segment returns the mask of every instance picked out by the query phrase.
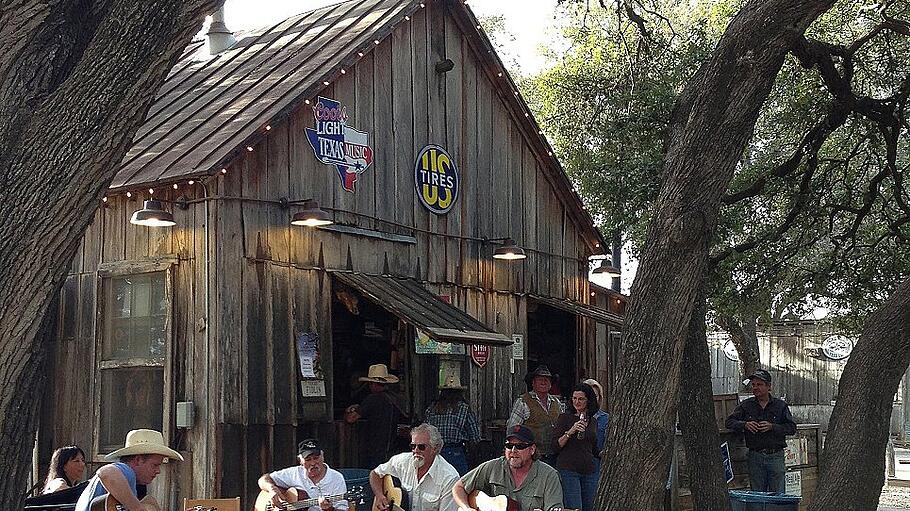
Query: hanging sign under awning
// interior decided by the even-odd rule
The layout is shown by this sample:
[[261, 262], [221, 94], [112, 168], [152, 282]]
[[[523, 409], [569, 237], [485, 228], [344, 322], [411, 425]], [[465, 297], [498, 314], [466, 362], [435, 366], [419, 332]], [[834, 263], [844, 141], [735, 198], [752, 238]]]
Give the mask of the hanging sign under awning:
[[418, 329], [415, 341], [415, 352], [418, 354], [436, 354], [465, 355], [465, 349], [464, 344], [437, 341], [425, 332]]
[[482, 368], [484, 367], [489, 359], [490, 353], [490, 348], [486, 345], [472, 344], [470, 348], [470, 353], [472, 361], [479, 367]]
[[438, 215], [444, 215], [451, 210], [457, 199], [460, 184], [458, 171], [453, 159], [442, 147], [435, 145], [427, 145], [418, 153], [415, 164], [415, 190], [425, 208]]
[[346, 108], [338, 101], [330, 98], [318, 97], [314, 106], [315, 128], [305, 128], [306, 136], [313, 149], [317, 160], [322, 163], [336, 166], [344, 191], [355, 192], [355, 183], [359, 177], [373, 163], [373, 149], [368, 145], [369, 134], [347, 126]]

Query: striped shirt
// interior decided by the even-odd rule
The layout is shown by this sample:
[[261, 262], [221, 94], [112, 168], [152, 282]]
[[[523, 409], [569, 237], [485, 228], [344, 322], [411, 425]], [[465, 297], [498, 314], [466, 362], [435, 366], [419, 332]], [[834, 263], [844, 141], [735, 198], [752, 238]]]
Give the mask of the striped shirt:
[[444, 413], [437, 413], [432, 405], [425, 411], [425, 421], [438, 429], [446, 446], [456, 445], [465, 442], [475, 442], [480, 440], [480, 432], [478, 422], [475, 415], [464, 401], [459, 401], [454, 409]]

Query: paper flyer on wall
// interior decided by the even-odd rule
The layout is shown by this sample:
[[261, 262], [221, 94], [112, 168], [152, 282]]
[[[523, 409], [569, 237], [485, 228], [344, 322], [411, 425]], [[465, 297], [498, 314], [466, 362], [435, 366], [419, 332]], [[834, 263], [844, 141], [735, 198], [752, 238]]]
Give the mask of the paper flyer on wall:
[[308, 332], [306, 333], [299, 333], [297, 337], [297, 350], [301, 374], [301, 378], [322, 378], [322, 372], [319, 366], [318, 335], [314, 332]]

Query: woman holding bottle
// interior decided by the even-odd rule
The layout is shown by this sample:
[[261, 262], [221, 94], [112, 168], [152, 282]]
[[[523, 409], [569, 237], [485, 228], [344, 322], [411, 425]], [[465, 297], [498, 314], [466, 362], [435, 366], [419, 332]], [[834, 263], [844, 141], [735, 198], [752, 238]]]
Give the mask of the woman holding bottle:
[[553, 433], [553, 447], [556, 452], [556, 467], [559, 472], [563, 490], [565, 507], [585, 511], [593, 511], [593, 501], [598, 482], [597, 447], [596, 423], [588, 421], [599, 409], [597, 399], [591, 386], [580, 382], [573, 390], [571, 399], [572, 407], [558, 417]]

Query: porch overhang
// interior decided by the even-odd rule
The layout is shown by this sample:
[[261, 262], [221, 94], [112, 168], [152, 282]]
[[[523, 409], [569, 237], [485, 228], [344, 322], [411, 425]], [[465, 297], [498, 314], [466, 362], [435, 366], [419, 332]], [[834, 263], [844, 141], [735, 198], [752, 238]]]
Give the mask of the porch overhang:
[[426, 333], [435, 340], [465, 344], [480, 344], [494, 346], [510, 346], [514, 343], [511, 338], [494, 331], [462, 310], [444, 301], [422, 286], [420, 282], [412, 279], [389, 276], [378, 276], [351, 272], [331, 271], [331, 275], [344, 284], [352, 288], [369, 300]]
[[534, 301], [569, 313], [593, 319], [597, 322], [619, 327], [623, 325], [623, 317], [596, 306], [591, 305], [564, 299], [560, 299], [530, 294], [528, 298]]

